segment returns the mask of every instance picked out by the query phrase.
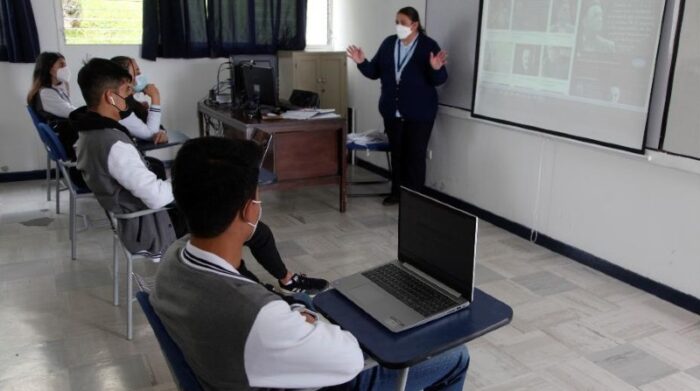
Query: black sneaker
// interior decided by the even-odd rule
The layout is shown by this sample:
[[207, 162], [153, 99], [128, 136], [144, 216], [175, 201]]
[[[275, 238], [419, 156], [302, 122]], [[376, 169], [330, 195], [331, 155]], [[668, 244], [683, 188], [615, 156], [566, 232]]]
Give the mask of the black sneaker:
[[327, 280], [308, 277], [304, 274], [294, 273], [290, 283], [284, 286], [280, 281], [279, 285], [283, 292], [292, 294], [295, 293], [305, 293], [309, 295], [314, 295], [324, 291], [329, 287], [329, 283]]
[[398, 204], [400, 200], [398, 195], [390, 195], [383, 200], [383, 205], [386, 206], [390, 206]]

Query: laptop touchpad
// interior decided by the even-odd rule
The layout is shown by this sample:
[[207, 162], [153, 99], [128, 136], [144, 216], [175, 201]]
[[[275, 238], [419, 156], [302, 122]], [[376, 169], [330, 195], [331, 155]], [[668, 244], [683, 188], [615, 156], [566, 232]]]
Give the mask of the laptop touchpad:
[[378, 299], [386, 296], [385, 291], [373, 284], [366, 284], [350, 290], [350, 294], [356, 302], [356, 303], [365, 308], [368, 304], [376, 303]]

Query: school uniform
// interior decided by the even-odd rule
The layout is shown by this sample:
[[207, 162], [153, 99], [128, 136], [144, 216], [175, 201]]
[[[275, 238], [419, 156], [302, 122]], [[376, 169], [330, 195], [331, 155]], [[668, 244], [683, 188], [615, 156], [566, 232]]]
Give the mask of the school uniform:
[[381, 92], [379, 107], [391, 145], [393, 174], [392, 183], [392, 194], [398, 195], [400, 186], [403, 185], [420, 191], [425, 184], [426, 158], [427, 148], [438, 107], [438, 97], [436, 87], [446, 82], [448, 76], [445, 66], [435, 71], [430, 64], [430, 53], [437, 55], [441, 50], [438, 44], [425, 34], [419, 33], [412, 43], [405, 45], [394, 35], [387, 37], [383, 42], [372, 60], [368, 60], [358, 65], [358, 70], [365, 76], [374, 80], [381, 79]]
[[349, 333], [332, 324], [320, 320], [313, 324], [307, 323], [302, 315], [281, 298], [258, 283], [244, 269], [238, 270], [215, 254], [199, 249], [183, 238], [169, 248], [157, 272], [154, 288], [150, 297], [152, 305], [170, 335], [183, 352], [186, 360], [205, 390], [218, 390], [289, 389], [316, 388], [348, 382], [362, 370], [364, 363], [363, 354], [356, 339]]
[[[68, 156], [69, 160], [74, 161], [76, 157], [74, 146], [78, 138], [78, 133], [69, 125], [67, 121], [71, 112], [77, 108], [71, 103], [69, 90], [66, 83], [61, 83], [51, 87], [44, 87], [39, 90], [32, 100], [31, 105], [35, 111], [56, 133]], [[83, 182], [79, 179], [79, 176], [70, 175], [79, 182]]]

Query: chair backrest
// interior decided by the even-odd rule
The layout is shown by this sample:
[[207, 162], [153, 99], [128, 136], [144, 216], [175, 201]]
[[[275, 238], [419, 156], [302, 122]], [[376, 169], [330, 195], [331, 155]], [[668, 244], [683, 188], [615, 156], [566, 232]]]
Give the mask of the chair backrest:
[[269, 150], [271, 143], [272, 138], [272, 134], [264, 131], [260, 129], [255, 129], [251, 138], [255, 143], [259, 145], [262, 150], [262, 155], [260, 161], [259, 168], [262, 168], [262, 166]]
[[27, 109], [29, 113], [31, 119], [35, 127], [38, 128], [38, 125], [45, 122], [31, 106], [27, 106]]
[[51, 128], [48, 124], [41, 122], [37, 124], [37, 129], [40, 137], [51, 159], [55, 161], [60, 161], [64, 162], [69, 161], [67, 154], [63, 146], [55, 132]]
[[180, 390], [189, 391], [201, 391], [202, 389], [192, 370], [186, 361], [182, 352], [169, 335], [150, 303], [148, 292], [138, 292], [136, 295], [137, 299], [153, 330], [172, 373]]

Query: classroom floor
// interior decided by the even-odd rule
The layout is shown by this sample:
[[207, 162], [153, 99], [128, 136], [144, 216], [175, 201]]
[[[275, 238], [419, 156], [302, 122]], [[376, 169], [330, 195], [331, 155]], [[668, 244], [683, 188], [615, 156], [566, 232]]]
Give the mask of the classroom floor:
[[[512, 324], [469, 344], [472, 359], [465, 390], [700, 390], [700, 317], [578, 264], [482, 221], [479, 233], [477, 277], [478, 287], [514, 307], [515, 316]], [[154, 336], [137, 305], [134, 341], [124, 340], [126, 309], [111, 306], [111, 237], [100, 209], [92, 199], [79, 204], [80, 213], [87, 213], [95, 227], [79, 234], [78, 261], [70, 261], [67, 231], [67, 201], [60, 215], [55, 215], [55, 203], [46, 201], [44, 182], [36, 181], [0, 185], [0, 390], [176, 390]], [[336, 187], [319, 187], [281, 192], [263, 192], [264, 221], [271, 226], [290, 269], [333, 280], [395, 258], [397, 242], [397, 207], [383, 208], [380, 198], [351, 198], [347, 214], [337, 213]], [[139, 264], [135, 271], [148, 276], [154, 272], [155, 264]], [[269, 281], [270, 277], [258, 268], [250, 267]], [[248, 265], [257, 266], [248, 253]]]

